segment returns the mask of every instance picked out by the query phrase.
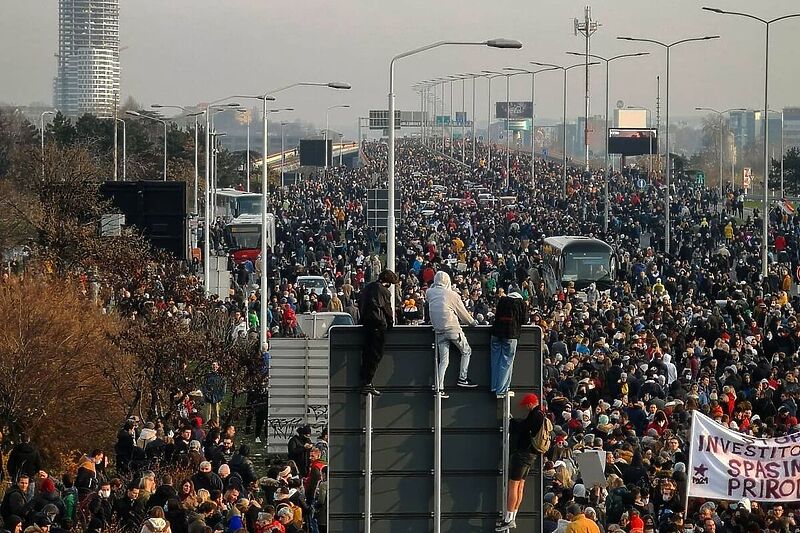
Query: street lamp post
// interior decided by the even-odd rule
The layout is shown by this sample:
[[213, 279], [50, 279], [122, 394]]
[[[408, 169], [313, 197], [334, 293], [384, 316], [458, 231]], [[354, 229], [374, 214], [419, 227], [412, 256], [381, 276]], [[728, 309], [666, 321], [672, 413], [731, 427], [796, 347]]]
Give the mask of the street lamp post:
[[[394, 82], [394, 67], [397, 60], [446, 45], [471, 45], [486, 46], [503, 49], [519, 49], [523, 45], [518, 41], [503, 39], [493, 39], [486, 41], [463, 42], [459, 41], [442, 41], [434, 43], [396, 55], [391, 60], [389, 68], [389, 102], [388, 163], [388, 203], [389, 207], [387, 221], [387, 269], [396, 270], [395, 252], [396, 248], [396, 235], [394, 205], [395, 200], [395, 120], [394, 113], [395, 105]], [[366, 529], [365, 533], [369, 533], [371, 517], [368, 510], [366, 516]]]
[[151, 107], [158, 109], [168, 108], [181, 110], [187, 115], [185, 117], [194, 118], [194, 187], [193, 210], [194, 214], [198, 212], [198, 183], [199, 179], [198, 166], [198, 154], [199, 150], [198, 143], [198, 116], [206, 112], [202, 111], [194, 113], [188, 113], [187, 107], [176, 105], [170, 105], [152, 104]]
[[[396, 269], [395, 255], [396, 243], [395, 208], [395, 121], [394, 66], [397, 61], [406, 57], [446, 45], [474, 45], [501, 48], [518, 49], [522, 47], [521, 42], [505, 39], [492, 39], [494, 40], [465, 42], [459, 41], [440, 41], [396, 55], [391, 59], [389, 67], [389, 91], [388, 98], [389, 102], [388, 162], [388, 198], [387, 237], [387, 268], [393, 271]], [[440, 533], [441, 527], [441, 511], [440, 490], [441, 479], [439, 469], [434, 468], [434, 533]], [[368, 468], [364, 489], [365, 499], [365, 526], [364, 533], [371, 533], [371, 494], [372, 486], [371, 473]], [[369, 435], [367, 440], [369, 449], [367, 461], [371, 461], [371, 442]], [[395, 291], [391, 290], [393, 310], [394, 309]], [[439, 456], [440, 452], [434, 454]]]
[[167, 181], [167, 132], [168, 122], [165, 120], [143, 114], [140, 112], [132, 111], [128, 110], [126, 114], [137, 117], [161, 123], [164, 129], [164, 144], [163, 171], [163, 181]]
[[126, 142], [127, 141], [126, 124], [125, 120], [120, 118], [116, 118], [115, 120], [121, 123], [123, 128], [123, 156], [122, 177], [123, 181], [126, 181], [127, 155]]
[[267, 102], [276, 99], [271, 95], [300, 86], [309, 86], [326, 87], [334, 89], [351, 89], [349, 84], [338, 82], [298, 82], [272, 90], [266, 91], [261, 96], [244, 95], [234, 96], [230, 98], [243, 98], [258, 99], [263, 101], [263, 139], [262, 180], [261, 233], [261, 251], [262, 263], [260, 285], [261, 292], [260, 307], [260, 330], [259, 341], [263, 352], [267, 350], [267, 333], [269, 326], [267, 319], [268, 302], [269, 298], [268, 275], [269, 260], [267, 232], [267, 220], [269, 197], [268, 167], [267, 163], [268, 153], [268, 115]]
[[671, 193], [670, 189], [671, 185], [671, 175], [672, 171], [670, 150], [669, 123], [670, 101], [670, 53], [672, 47], [685, 43], [692, 42], [705, 41], [719, 38], [718, 35], [693, 38], [687, 38], [670, 43], [666, 43], [651, 39], [627, 37], [619, 36], [617, 39], [635, 42], [643, 42], [658, 45], [666, 49], [666, 126], [665, 135], [666, 139], [665, 143], [666, 147], [666, 172], [665, 213], [665, 254], [669, 255], [671, 246], [670, 214], [671, 200], [670, 202]]
[[563, 66], [549, 63], [535, 62], [529, 62], [537, 66], [550, 67], [554, 70], [560, 68], [563, 72], [563, 117], [562, 164], [562, 195], [566, 200], [567, 192], [567, 72], [572, 69], [582, 66], [586, 67], [600, 64], [597, 62], [583, 63], [579, 63], [568, 66]]
[[[607, 58], [594, 54], [588, 54], [587, 57], [599, 60], [605, 62], [606, 69], [605, 108], [605, 130], [604, 135], [605, 139], [604, 184], [604, 232], [608, 232], [610, 202], [609, 195], [609, 181], [610, 177], [609, 164], [608, 141], [609, 117], [609, 99], [610, 85], [609, 66], [611, 62], [624, 58], [639, 57], [650, 54], [646, 52], [640, 52], [638, 53], [622, 54]], [[574, 52], [567, 52], [568, 55], [578, 56], [582, 56], [585, 54]], [[585, 139], [587, 152], [586, 162], [588, 171], [588, 139]], [[588, 132], [588, 114], [587, 116], [586, 132]]]
[[[325, 116], [326, 124], [324, 135], [324, 148], [325, 152], [324, 169], [324, 173], [327, 177], [328, 163], [328, 146], [327, 139], [328, 141], [329, 118], [329, 113], [332, 109], [345, 108], [350, 108], [350, 104], [341, 104], [339, 105], [334, 105], [327, 108]], [[331, 153], [330, 156], [333, 161], [333, 153]], [[341, 145], [340, 147], [340, 156], [341, 154]]]
[[[703, 7], [704, 10], [719, 14], [740, 16], [754, 20], [764, 24], [765, 28], [765, 58], [764, 105], [765, 119], [768, 117], [769, 103], [769, 44], [770, 26], [774, 23], [791, 18], [800, 17], [800, 13], [787, 15], [767, 20], [751, 14], [729, 11], [716, 8], [707, 7]], [[762, 277], [766, 278], [768, 274], [768, 191], [770, 159], [768, 148], [768, 139], [769, 135], [768, 120], [765, 120], [764, 128], [764, 185], [763, 214], [762, 249]]]
[[503, 70], [515, 71], [521, 73], [527, 73], [531, 74], [531, 101], [532, 105], [531, 124], [531, 181], [532, 185], [535, 185], [535, 78], [536, 74], [556, 69], [558, 67], [549, 67], [533, 71], [526, 69], [506, 67]]
[[47, 115], [55, 115], [57, 112], [50, 110], [41, 113], [40, 118], [40, 125], [41, 147], [41, 151], [43, 157], [44, 155], [45, 140], [44, 117]]
[[696, 107], [694, 110], [712, 112], [718, 116], [719, 124], [719, 191], [721, 202], [724, 194], [723, 183], [723, 150], [724, 134], [723, 136], [724, 128], [724, 115], [734, 111], [747, 111], [742, 108], [733, 108], [720, 111], [710, 107]]
[[487, 155], [487, 164], [486, 168], [490, 170], [491, 168], [491, 125], [492, 109], [491, 90], [492, 80], [504, 74], [494, 73], [490, 71], [483, 71], [483, 75], [487, 78], [488, 98], [487, 128], [487, 136], [486, 143], [488, 152]]

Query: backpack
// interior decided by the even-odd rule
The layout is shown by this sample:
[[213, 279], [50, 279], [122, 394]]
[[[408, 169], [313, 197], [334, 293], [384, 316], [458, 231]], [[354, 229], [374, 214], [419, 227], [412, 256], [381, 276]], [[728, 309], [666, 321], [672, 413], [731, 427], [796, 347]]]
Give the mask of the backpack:
[[544, 454], [548, 452], [552, 444], [553, 424], [547, 416], [544, 416], [542, 425], [539, 431], [534, 435], [532, 435], [531, 444], [532, 448], [539, 453]]

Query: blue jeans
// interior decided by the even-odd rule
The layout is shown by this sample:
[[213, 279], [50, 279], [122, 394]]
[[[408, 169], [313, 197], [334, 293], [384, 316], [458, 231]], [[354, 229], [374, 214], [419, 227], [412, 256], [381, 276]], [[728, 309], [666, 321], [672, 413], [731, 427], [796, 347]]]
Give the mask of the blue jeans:
[[512, 376], [514, 359], [517, 347], [518, 340], [500, 338], [493, 335], [491, 338], [491, 390], [499, 394], [505, 394], [510, 388]]

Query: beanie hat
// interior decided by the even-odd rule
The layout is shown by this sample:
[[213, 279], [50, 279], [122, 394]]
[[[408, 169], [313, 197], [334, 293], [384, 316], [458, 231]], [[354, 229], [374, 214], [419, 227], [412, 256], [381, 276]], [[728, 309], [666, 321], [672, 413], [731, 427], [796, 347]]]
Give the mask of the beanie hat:
[[52, 493], [56, 491], [55, 483], [49, 477], [42, 480], [40, 484], [40, 490], [45, 493]]
[[581, 484], [575, 484], [573, 488], [573, 496], [577, 498], [585, 498], [586, 496], [586, 489], [585, 485]]
[[540, 402], [538, 396], [534, 393], [528, 393], [524, 395], [519, 404], [520, 406], [525, 407], [536, 405]]

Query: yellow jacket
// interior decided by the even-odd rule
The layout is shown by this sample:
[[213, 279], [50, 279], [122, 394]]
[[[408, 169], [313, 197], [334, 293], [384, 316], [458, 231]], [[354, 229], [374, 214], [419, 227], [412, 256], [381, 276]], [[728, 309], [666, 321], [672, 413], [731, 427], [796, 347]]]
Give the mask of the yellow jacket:
[[566, 533], [600, 533], [599, 528], [595, 522], [589, 519], [582, 513], [575, 516], [566, 529]]

